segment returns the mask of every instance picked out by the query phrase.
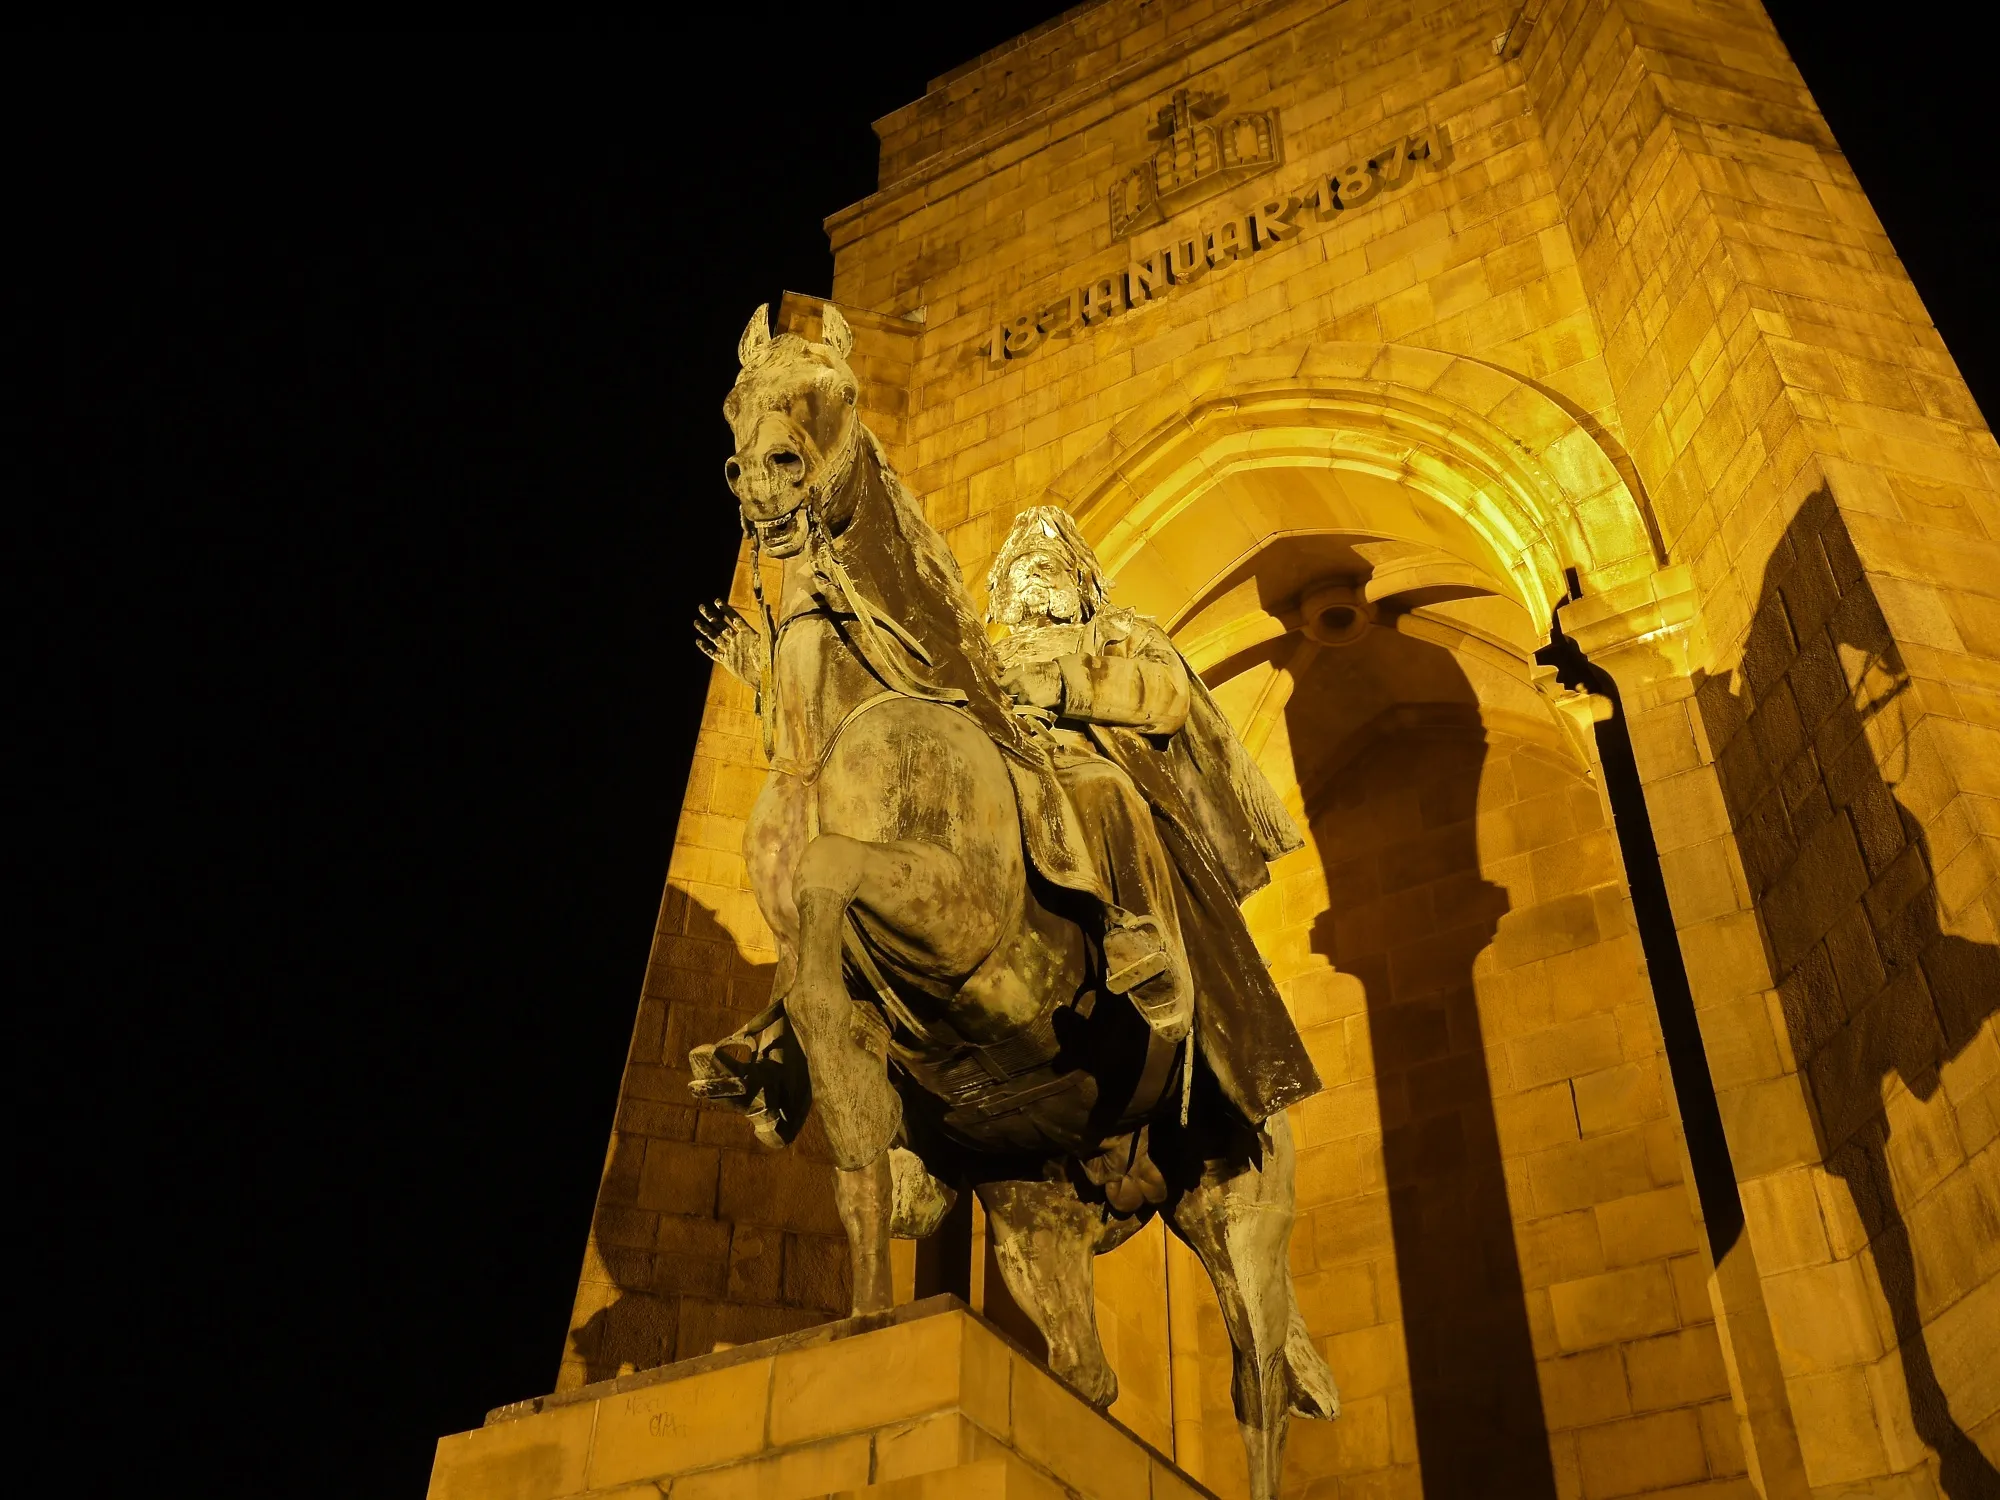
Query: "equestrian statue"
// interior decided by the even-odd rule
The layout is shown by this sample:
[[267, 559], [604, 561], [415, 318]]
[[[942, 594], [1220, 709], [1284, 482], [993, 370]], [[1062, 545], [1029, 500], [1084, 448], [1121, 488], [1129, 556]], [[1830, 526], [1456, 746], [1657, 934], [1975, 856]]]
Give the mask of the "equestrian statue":
[[[770, 1005], [735, 1034], [691, 1054], [695, 1094], [746, 1111], [766, 1145], [784, 1146], [816, 1105], [835, 1159], [836, 1202], [850, 1243], [855, 1314], [892, 1306], [889, 1240], [933, 1233], [961, 1191], [977, 1192], [1006, 1289], [1045, 1336], [1051, 1370], [1100, 1408], [1118, 1393], [1096, 1329], [1091, 1258], [1118, 1247], [1160, 1213], [1212, 1277], [1234, 1351], [1233, 1393], [1255, 1500], [1277, 1495], [1288, 1416], [1336, 1417], [1335, 1381], [1300, 1316], [1289, 1270], [1295, 1153], [1284, 1109], [1319, 1090], [1315, 1069], [1246, 928], [1239, 904], [1302, 837], [1203, 686], [1157, 623], [1110, 605], [1098, 562], [1065, 511], [1041, 506], [1022, 514], [996, 559], [988, 588], [996, 647], [950, 552], [857, 414], [849, 325], [828, 303], [820, 341], [772, 333], [761, 306], [740, 339], [740, 372], [722, 407], [735, 443], [724, 469], [749, 540], [759, 622], [718, 600], [697, 614], [699, 645], [754, 690], [770, 772], [745, 831], [747, 873], [779, 950]], [[762, 557], [783, 562], [774, 608], [761, 583]]]

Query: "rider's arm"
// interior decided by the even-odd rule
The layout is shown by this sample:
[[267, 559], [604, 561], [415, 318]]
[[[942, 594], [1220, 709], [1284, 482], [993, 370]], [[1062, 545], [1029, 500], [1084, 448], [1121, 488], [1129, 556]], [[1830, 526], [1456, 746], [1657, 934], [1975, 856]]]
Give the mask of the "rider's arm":
[[1185, 663], [1163, 632], [1145, 629], [1125, 641], [1133, 655], [1073, 654], [1058, 659], [1063, 682], [1062, 714], [1068, 718], [1135, 728], [1151, 734], [1172, 734], [1182, 727], [1190, 710], [1191, 694]]

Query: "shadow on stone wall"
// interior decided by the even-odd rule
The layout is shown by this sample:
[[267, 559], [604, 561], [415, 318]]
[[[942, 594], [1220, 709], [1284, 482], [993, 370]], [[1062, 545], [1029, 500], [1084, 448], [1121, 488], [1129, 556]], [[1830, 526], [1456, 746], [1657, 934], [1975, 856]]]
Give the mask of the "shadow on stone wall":
[[846, 1245], [833, 1204], [830, 1159], [817, 1126], [810, 1124], [791, 1148], [775, 1153], [758, 1144], [742, 1116], [721, 1107], [697, 1104], [687, 1091], [686, 1055], [692, 1046], [728, 1034], [768, 999], [773, 966], [746, 956], [709, 907], [669, 888], [621, 1089], [609, 1163], [593, 1217], [592, 1242], [612, 1284], [583, 1287], [559, 1389], [710, 1352], [717, 1343], [739, 1344], [786, 1333], [838, 1316], [850, 1302]]
[[[1442, 724], [1395, 734], [1364, 750], [1309, 807], [1329, 892], [1328, 909], [1313, 928], [1312, 948], [1363, 984], [1382, 1127], [1384, 1168], [1423, 1491], [1427, 1497], [1553, 1497], [1556, 1492], [1473, 979], [1474, 962], [1491, 943], [1509, 904], [1505, 890], [1482, 877], [1474, 818], [1489, 748], [1477, 721], [1473, 690], [1464, 684], [1464, 704], [1440, 705]], [[1311, 742], [1310, 708], [1292, 718], [1294, 747]]]
[[[1939, 775], [1922, 744], [1888, 749], [1883, 765], [1865, 731], [1874, 720], [1915, 724], [1921, 712], [1912, 682], [1831, 495], [1821, 488], [1800, 507], [1768, 564], [1739, 673], [1697, 679], [1698, 699], [1753, 897], [1760, 905], [1794, 1055], [1805, 1075], [1822, 1159], [1851, 1191], [1891, 1313], [1918, 1435], [1939, 1454], [1942, 1488], [1955, 1500], [2000, 1493], [2000, 1478], [1950, 1413], [1925, 1337], [1920, 1296], [1924, 1276], [1891, 1170], [1891, 1129], [1882, 1086], [1894, 1077], [1922, 1102], [1937, 1095], [1942, 1065], [1961, 1053], [2000, 1003], [2000, 950], [1943, 932], [1930, 841], [1895, 792], [1910, 776]], [[1994, 1238], [2000, 1224], [1939, 1224], [1947, 1233]]]

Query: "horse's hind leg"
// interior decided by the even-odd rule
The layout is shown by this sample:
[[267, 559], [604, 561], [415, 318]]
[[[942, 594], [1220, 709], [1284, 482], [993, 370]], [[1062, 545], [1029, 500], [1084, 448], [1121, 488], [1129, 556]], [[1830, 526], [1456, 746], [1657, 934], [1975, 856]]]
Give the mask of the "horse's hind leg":
[[1232, 1395], [1248, 1459], [1251, 1500], [1272, 1500], [1279, 1490], [1289, 1410], [1312, 1416], [1334, 1416], [1339, 1408], [1331, 1376], [1307, 1335], [1297, 1311], [1289, 1267], [1289, 1241], [1294, 1220], [1292, 1140], [1283, 1113], [1266, 1121], [1263, 1161], [1224, 1177], [1209, 1172], [1172, 1207], [1170, 1221], [1177, 1234], [1199, 1255], [1213, 1282], [1234, 1351]]
[[[912, 841], [879, 844], [823, 833], [806, 848], [794, 880], [798, 918], [797, 969], [784, 1006], [807, 1060], [815, 1106], [820, 1110], [836, 1164], [836, 1198], [851, 1250], [855, 1313], [881, 1311], [893, 1305], [888, 1238], [893, 1195], [888, 1150], [901, 1125], [901, 1102], [887, 1075], [887, 1027], [876, 1007], [850, 999], [843, 974], [843, 940], [849, 906], [857, 903], [894, 931], [920, 934], [949, 922], [957, 941], [977, 945], [981, 923], [968, 912], [963, 865], [956, 855], [935, 845]], [[942, 964], [958, 956], [945, 951]]]
[[1050, 1368], [1099, 1408], [1108, 1407], [1117, 1397], [1118, 1381], [1105, 1357], [1095, 1318], [1093, 1261], [1104, 1229], [1102, 1209], [1083, 1202], [1068, 1182], [1000, 1181], [981, 1184], [977, 1191], [986, 1210], [996, 1260], [1009, 1292], [1043, 1334], [1048, 1344]]

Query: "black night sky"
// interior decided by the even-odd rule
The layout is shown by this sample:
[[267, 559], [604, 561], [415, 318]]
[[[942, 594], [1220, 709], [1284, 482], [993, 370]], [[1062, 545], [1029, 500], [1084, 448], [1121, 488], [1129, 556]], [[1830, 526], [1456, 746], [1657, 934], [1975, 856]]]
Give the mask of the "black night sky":
[[[78, 1494], [128, 1485], [313, 1496], [421, 1494], [435, 1438], [553, 1382], [707, 670], [688, 628], [694, 604], [725, 585], [737, 536], [719, 405], [750, 308], [831, 283], [821, 219], [874, 187], [872, 119], [920, 95], [926, 80], [1055, 12], [1057, 6], [890, 4], [781, 18], [723, 7], [699, 31], [555, 36], [14, 35], [5, 50], [7, 525], [15, 875], [8, 950], [15, 1177], [15, 1381], [46, 1415], [16, 1421], [16, 1452], [55, 1444]], [[1986, 411], [2000, 392], [1993, 151], [1984, 53], [1886, 10], [1783, 0], [1779, 23]]]

